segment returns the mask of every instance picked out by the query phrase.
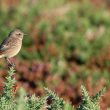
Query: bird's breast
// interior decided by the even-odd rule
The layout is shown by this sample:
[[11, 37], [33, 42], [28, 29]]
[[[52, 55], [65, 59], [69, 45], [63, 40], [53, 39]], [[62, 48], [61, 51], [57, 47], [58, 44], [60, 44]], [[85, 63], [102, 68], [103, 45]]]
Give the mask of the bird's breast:
[[17, 55], [21, 48], [21, 44], [17, 44], [12, 46], [5, 52], [5, 56], [9, 58], [14, 57], [16, 55]]
[[10, 39], [9, 41], [4, 44], [7, 44], [7, 48], [3, 50], [0, 51], [0, 58], [5, 57], [6, 57], [10, 58], [15, 56], [16, 55], [17, 55], [21, 48], [22, 44], [22, 40], [18, 39]]

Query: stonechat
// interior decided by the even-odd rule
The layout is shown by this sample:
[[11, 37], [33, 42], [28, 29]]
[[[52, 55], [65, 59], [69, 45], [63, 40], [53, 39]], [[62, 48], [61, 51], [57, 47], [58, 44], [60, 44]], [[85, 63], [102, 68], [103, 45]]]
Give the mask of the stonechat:
[[21, 48], [22, 44], [22, 42], [24, 34], [21, 30], [17, 29], [14, 29], [14, 30], [10, 32], [8, 36], [4, 39], [0, 46], [0, 58], [5, 58], [8, 63], [8, 64], [12, 65], [12, 64], [9, 59], [10, 58], [15, 56], [16, 55], [17, 55]]

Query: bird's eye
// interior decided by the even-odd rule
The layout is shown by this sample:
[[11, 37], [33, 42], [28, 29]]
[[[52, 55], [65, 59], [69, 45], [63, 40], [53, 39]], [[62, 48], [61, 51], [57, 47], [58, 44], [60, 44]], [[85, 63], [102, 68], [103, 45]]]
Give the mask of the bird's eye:
[[19, 35], [21, 35], [21, 33], [16, 34]]

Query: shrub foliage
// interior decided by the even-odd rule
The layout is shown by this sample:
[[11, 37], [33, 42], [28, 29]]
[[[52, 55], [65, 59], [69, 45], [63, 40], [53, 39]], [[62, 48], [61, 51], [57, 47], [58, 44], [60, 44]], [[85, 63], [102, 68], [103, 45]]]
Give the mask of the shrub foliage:
[[[47, 88], [45, 88], [46, 95], [41, 97], [36, 97], [35, 95], [29, 96], [28, 96], [22, 88], [19, 91], [19, 93], [17, 97], [15, 94], [13, 88], [15, 84], [16, 81], [13, 76], [15, 71], [13, 67], [12, 66], [8, 72], [8, 75], [4, 84], [3, 92], [0, 97], [0, 110], [73, 110], [74, 108], [70, 105], [65, 102], [62, 98], [60, 98], [53, 92]], [[96, 94], [96, 95], [91, 98], [86, 90], [84, 86], [81, 86], [82, 94], [82, 101], [80, 105], [77, 109], [78, 110], [100, 110], [99, 103], [100, 96], [102, 95], [105, 90], [106, 89], [103, 89]]]

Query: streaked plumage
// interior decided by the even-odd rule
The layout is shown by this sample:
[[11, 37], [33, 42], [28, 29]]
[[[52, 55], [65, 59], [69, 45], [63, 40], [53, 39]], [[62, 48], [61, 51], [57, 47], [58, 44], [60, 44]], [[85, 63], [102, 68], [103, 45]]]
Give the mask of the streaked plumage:
[[8, 36], [8, 37], [4, 39], [0, 46], [0, 58], [1, 58], [5, 57], [7, 59], [13, 57], [18, 54], [19, 50], [20, 51], [22, 44], [22, 40], [24, 35], [25, 34], [18, 29], [14, 29], [16, 30], [11, 31]]

